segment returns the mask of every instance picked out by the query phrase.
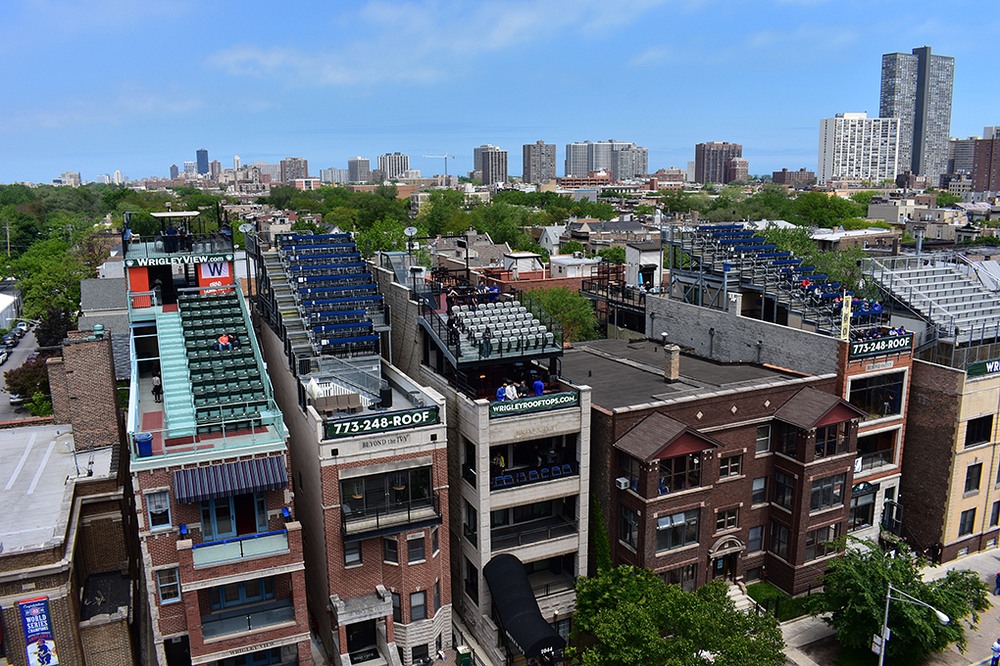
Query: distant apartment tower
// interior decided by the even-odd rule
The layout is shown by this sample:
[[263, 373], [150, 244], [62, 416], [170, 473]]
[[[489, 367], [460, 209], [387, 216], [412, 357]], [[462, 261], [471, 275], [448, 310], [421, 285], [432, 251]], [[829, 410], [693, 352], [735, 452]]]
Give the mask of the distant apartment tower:
[[929, 45], [913, 49], [912, 54], [898, 53], [883, 54], [882, 61], [880, 100], [880, 117], [899, 119], [899, 154], [897, 167], [900, 172], [908, 171], [929, 177], [935, 186], [947, 169], [955, 59], [949, 56], [932, 55]]
[[894, 179], [898, 169], [898, 155], [900, 140], [900, 120], [896, 118], [868, 118], [866, 113], [844, 113], [820, 121], [818, 183], [824, 184], [832, 180], [855, 180], [875, 182]]
[[585, 177], [589, 174], [588, 159], [588, 154], [587, 150], [589, 142], [577, 143], [567, 144], [566, 148], [565, 167], [565, 177]]
[[114, 184], [123, 184], [124, 180], [122, 173], [119, 169], [114, 171], [113, 180]]
[[390, 181], [400, 179], [404, 172], [409, 170], [409, 156], [398, 152], [393, 153], [387, 153], [378, 157], [378, 169], [383, 172], [383, 178]]
[[197, 163], [193, 161], [185, 161], [183, 164], [183, 171], [185, 176], [194, 177], [197, 173]]
[[797, 171], [790, 171], [786, 168], [772, 173], [772, 182], [776, 184], [794, 186], [808, 185], [814, 183], [816, 179], [815, 173], [807, 170], [804, 167]]
[[949, 176], [970, 175], [972, 172], [976, 142], [981, 138], [977, 136], [973, 136], [966, 139], [951, 138], [949, 141], [948, 153], [947, 172]]
[[305, 158], [289, 157], [280, 161], [279, 166], [279, 180], [283, 183], [291, 183], [294, 179], [308, 178], [308, 162]]
[[983, 192], [1000, 191], [1000, 139], [982, 139], [976, 141], [972, 171], [972, 192]]
[[196, 152], [196, 159], [197, 173], [200, 175], [205, 175], [209, 174], [210, 169], [207, 149], [198, 149]]
[[628, 144], [612, 149], [611, 154], [610, 172], [614, 181], [619, 181], [631, 180], [648, 173], [648, 149], [632, 144]]
[[740, 182], [745, 182], [749, 181], [749, 170], [748, 159], [741, 157], [731, 158], [727, 163], [725, 183]]
[[241, 167], [241, 159], [239, 155], [238, 154], [233, 156], [233, 165], [234, 171], [239, 171]]
[[352, 183], [365, 183], [371, 180], [371, 167], [369, 159], [358, 156], [348, 160], [348, 181]]
[[210, 177], [214, 180], [218, 180], [222, 173], [222, 169], [221, 162], [217, 160], [211, 160], [209, 166], [209, 171]]
[[349, 182], [349, 173], [347, 169], [337, 168], [320, 169], [320, 180], [324, 183], [345, 183]]
[[508, 152], [494, 145], [484, 145], [474, 149], [474, 160], [478, 159], [478, 166], [481, 171], [483, 184], [488, 185], [499, 183], [506, 183], [508, 176]]
[[170, 179], [178, 179], [180, 171], [178, 165], [172, 163], [169, 168]]
[[537, 184], [556, 178], [556, 144], [547, 144], [540, 140], [532, 144], [525, 144], [522, 148], [522, 174], [524, 182]]
[[696, 144], [695, 149], [695, 182], [703, 184], [708, 183], [723, 183], [728, 182], [727, 177], [728, 162], [732, 159], [742, 157], [742, 144], [723, 142], [707, 142]]
[[648, 171], [648, 150], [633, 143], [610, 140], [598, 142], [589, 141], [567, 144], [566, 151], [566, 176], [584, 177], [593, 172], [604, 171], [614, 174], [617, 170], [621, 175], [617, 180], [633, 178]]

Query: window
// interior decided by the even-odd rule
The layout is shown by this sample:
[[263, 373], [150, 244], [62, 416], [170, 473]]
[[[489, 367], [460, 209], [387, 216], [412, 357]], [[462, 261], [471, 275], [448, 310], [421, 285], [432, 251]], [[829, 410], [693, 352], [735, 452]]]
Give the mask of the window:
[[344, 546], [344, 562], [345, 566], [352, 566], [362, 564], [362, 559], [361, 542], [347, 542]]
[[752, 504], [759, 504], [767, 502], [766, 485], [766, 476], [753, 479], [752, 484]]
[[756, 526], [750, 528], [748, 532], [747, 551], [749, 553], [758, 552], [762, 550], [763, 546], [763, 526]]
[[660, 460], [659, 494], [666, 494], [701, 486], [700, 480], [701, 476], [700, 471], [701, 453], [693, 453], [682, 456]]
[[967, 467], [964, 491], [966, 493], [971, 493], [979, 491], [983, 463], [975, 463]]
[[468, 502], [463, 500], [464, 506], [464, 517], [463, 532], [466, 539], [474, 545], [478, 546], [477, 538], [478, 524], [478, 516], [474, 508]]
[[619, 540], [634, 549], [637, 547], [638, 521], [638, 515], [636, 511], [627, 508], [628, 507], [621, 507], [620, 531]]
[[479, 579], [478, 570], [467, 558], [464, 558], [465, 568], [465, 579], [464, 577], [465, 592], [475, 603], [479, 603], [478, 588]]
[[993, 418], [993, 414], [969, 420], [967, 423], [965, 442], [965, 447], [969, 447], [988, 442], [992, 440]]
[[440, 551], [439, 544], [439, 528], [436, 527], [431, 530], [431, 550], [432, 554], [436, 554]]
[[634, 491], [638, 491], [639, 485], [640, 462], [636, 459], [621, 452], [621, 475], [629, 480], [629, 487]]
[[341, 480], [341, 498], [346, 511], [353, 517], [361, 517], [395, 511], [404, 511], [415, 506], [427, 506], [433, 503], [433, 495], [430, 467], [396, 470], [385, 473]]
[[396, 592], [391, 592], [392, 609], [394, 622], [401, 623], [402, 621], [401, 600], [400, 595]]
[[151, 492], [145, 496], [149, 520], [150, 529], [156, 529], [171, 526], [169, 499], [169, 494], [167, 491]]
[[688, 565], [667, 571], [662, 576], [665, 583], [675, 585], [680, 585], [683, 591], [692, 592], [695, 588], [697, 569], [697, 565], [692, 563]]
[[427, 619], [426, 597], [426, 593], [422, 591], [418, 592], [410, 593], [410, 622]]
[[427, 644], [423, 644], [417, 645], [411, 648], [411, 663], [418, 664], [429, 662], [429, 648]]
[[880, 375], [853, 379], [850, 384], [849, 402], [863, 411], [867, 413], [866, 419], [871, 419], [900, 414], [905, 376], [905, 372], [893, 372]]
[[756, 435], [755, 453], [764, 453], [770, 451], [770, 444], [771, 428], [769, 424], [757, 426]]
[[774, 478], [774, 484], [772, 501], [778, 505], [791, 510], [795, 491], [795, 478], [780, 471], [776, 471]]
[[817, 428], [815, 438], [815, 458], [821, 458], [838, 454], [846, 453], [848, 449], [848, 439], [843, 432], [842, 424], [832, 424], [828, 426]]
[[720, 510], [716, 512], [716, 524], [715, 528], [717, 532], [738, 527], [738, 508], [734, 507], [729, 509]]
[[810, 511], [816, 511], [838, 506], [843, 504], [843, 493], [845, 482], [845, 475], [843, 474], [814, 481], [812, 487], [810, 505]]
[[720, 478], [735, 476], [739, 476], [741, 472], [742, 455], [735, 455], [731, 456], [723, 457], [720, 460]]
[[434, 608], [435, 612], [440, 609], [441, 605], [440, 581], [435, 581], [434, 590], [434, 595], [433, 599], [434, 603]]
[[996, 527], [1000, 522], [1000, 501], [995, 501], [992, 505], [990, 523], [990, 527]]
[[777, 556], [787, 560], [788, 556], [789, 532], [788, 527], [776, 521], [771, 522], [769, 551]]
[[971, 535], [974, 529], [976, 509], [974, 508], [964, 511], [960, 515], [959, 536]]
[[157, 584], [161, 604], [177, 602], [181, 600], [179, 580], [179, 573], [177, 568], [156, 570]]
[[241, 655], [229, 658], [216, 662], [217, 666], [265, 666], [280, 665], [284, 663], [281, 657], [281, 648], [272, 648], [265, 650], [257, 650], [251, 654]]
[[425, 559], [425, 540], [422, 532], [418, 538], [411, 538], [407, 540], [408, 556], [408, 563], [414, 563], [422, 561]]
[[840, 535], [840, 524], [839, 523], [807, 532], [806, 536], [805, 551], [805, 561], [809, 561], [837, 552], [837, 546], [835, 541]]
[[848, 525], [848, 530], [853, 531], [873, 526], [874, 525], [875, 493], [868, 493], [862, 495], [852, 494], [850, 506]]
[[204, 541], [212, 541], [237, 536], [234, 505], [234, 498], [230, 496], [203, 501], [201, 505], [202, 529]]
[[656, 547], [658, 551], [674, 549], [698, 542], [699, 522], [699, 511], [695, 509], [666, 516], [661, 516], [657, 520]]
[[383, 538], [384, 554], [383, 556], [384, 562], [391, 563], [398, 563], [398, 544], [395, 538]]
[[245, 580], [216, 587], [210, 589], [211, 609], [216, 611], [272, 599], [275, 597], [273, 581], [270, 577]]

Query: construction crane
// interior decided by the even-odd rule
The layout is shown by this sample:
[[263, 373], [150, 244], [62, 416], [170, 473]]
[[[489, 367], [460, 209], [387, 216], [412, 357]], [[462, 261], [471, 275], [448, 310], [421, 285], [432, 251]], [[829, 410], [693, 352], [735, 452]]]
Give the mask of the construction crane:
[[444, 176], [447, 177], [448, 175], [448, 159], [454, 159], [456, 156], [444, 155], [423, 155], [422, 158], [439, 159], [444, 159]]

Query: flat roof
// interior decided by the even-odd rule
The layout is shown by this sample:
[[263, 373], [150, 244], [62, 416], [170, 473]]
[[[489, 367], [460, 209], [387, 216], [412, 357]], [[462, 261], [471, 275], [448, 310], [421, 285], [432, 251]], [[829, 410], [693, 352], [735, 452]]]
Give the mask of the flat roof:
[[577, 343], [564, 353], [562, 359], [562, 377], [571, 383], [588, 385], [592, 387], [591, 397], [593, 405], [613, 409], [669, 400], [741, 387], [754, 388], [801, 376], [754, 364], [720, 364], [700, 358], [682, 354], [680, 360], [680, 380], [668, 384], [664, 378], [665, 357], [662, 344], [647, 340], [632, 341], [609, 339]]
[[47, 425], [0, 430], [0, 505], [9, 509], [0, 513], [0, 554], [7, 555], [17, 552], [50, 548], [64, 542], [72, 504], [76, 479], [87, 479], [88, 469], [93, 471], [92, 479], [111, 476], [112, 447], [75, 452], [71, 427], [67, 425]]

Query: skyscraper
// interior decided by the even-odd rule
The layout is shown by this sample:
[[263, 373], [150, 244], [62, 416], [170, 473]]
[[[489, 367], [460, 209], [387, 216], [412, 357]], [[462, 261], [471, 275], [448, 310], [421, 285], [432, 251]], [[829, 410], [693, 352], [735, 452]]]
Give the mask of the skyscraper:
[[378, 157], [378, 169], [384, 173], [384, 179], [389, 181], [399, 179], [405, 171], [409, 170], [409, 156], [398, 152], [393, 153], [387, 153]]
[[1000, 139], [987, 138], [975, 141], [974, 158], [972, 172], [972, 192], [985, 192], [1000, 191]]
[[564, 174], [568, 177], [584, 177], [588, 175], [588, 158], [587, 149], [589, 142], [567, 144], [566, 148], [565, 169]]
[[946, 173], [947, 167], [955, 60], [949, 56], [932, 55], [929, 45], [913, 49], [912, 54], [898, 53], [883, 54], [882, 62], [880, 101], [880, 114], [882, 118], [898, 118], [900, 135], [898, 169], [926, 176], [936, 185], [941, 175]]
[[835, 118], [824, 119], [820, 121], [818, 182], [823, 185], [831, 180], [850, 180], [869, 181], [876, 184], [883, 180], [892, 180], [897, 173], [900, 138], [900, 120], [896, 118], [869, 118], [863, 113], [838, 113]]
[[522, 174], [524, 182], [537, 184], [556, 178], [556, 146], [552, 144], [547, 144], [540, 140], [533, 144], [525, 144], [522, 149], [523, 167]]
[[[610, 140], [597, 142], [589, 141], [566, 144], [565, 176], [584, 177], [595, 171], [604, 171], [613, 174], [624, 166], [623, 173], [628, 172], [623, 176], [616, 176], [616, 179], [629, 178], [647, 171], [646, 157], [647, 149], [638, 146], [634, 143]], [[627, 155], [615, 155], [619, 151], [637, 151]], [[628, 165], [634, 165], [637, 170], [633, 172], [633, 167]]]
[[727, 183], [729, 161], [735, 158], [742, 157], [742, 144], [723, 142], [707, 142], [695, 145], [695, 173], [694, 178], [695, 182], [703, 184], [708, 183]]
[[648, 173], [648, 149], [631, 144], [624, 144], [612, 150], [610, 156], [610, 170], [613, 180], [620, 181], [630, 180]]
[[207, 149], [198, 149], [196, 153], [197, 174], [201, 175], [205, 175], [209, 173], [210, 169]]
[[170, 179], [177, 179], [180, 173], [178, 165], [172, 163], [169, 168]]
[[279, 164], [279, 178], [282, 183], [291, 183], [294, 179], [308, 178], [308, 162], [305, 158], [290, 157], [281, 160]]
[[348, 160], [348, 181], [352, 183], [363, 183], [368, 182], [371, 178], [370, 160], [359, 156]]
[[490, 185], [496, 183], [506, 183], [508, 175], [508, 152], [496, 146], [490, 145], [484, 145], [474, 149], [474, 159], [478, 158], [482, 176], [482, 181], [484, 185]]

